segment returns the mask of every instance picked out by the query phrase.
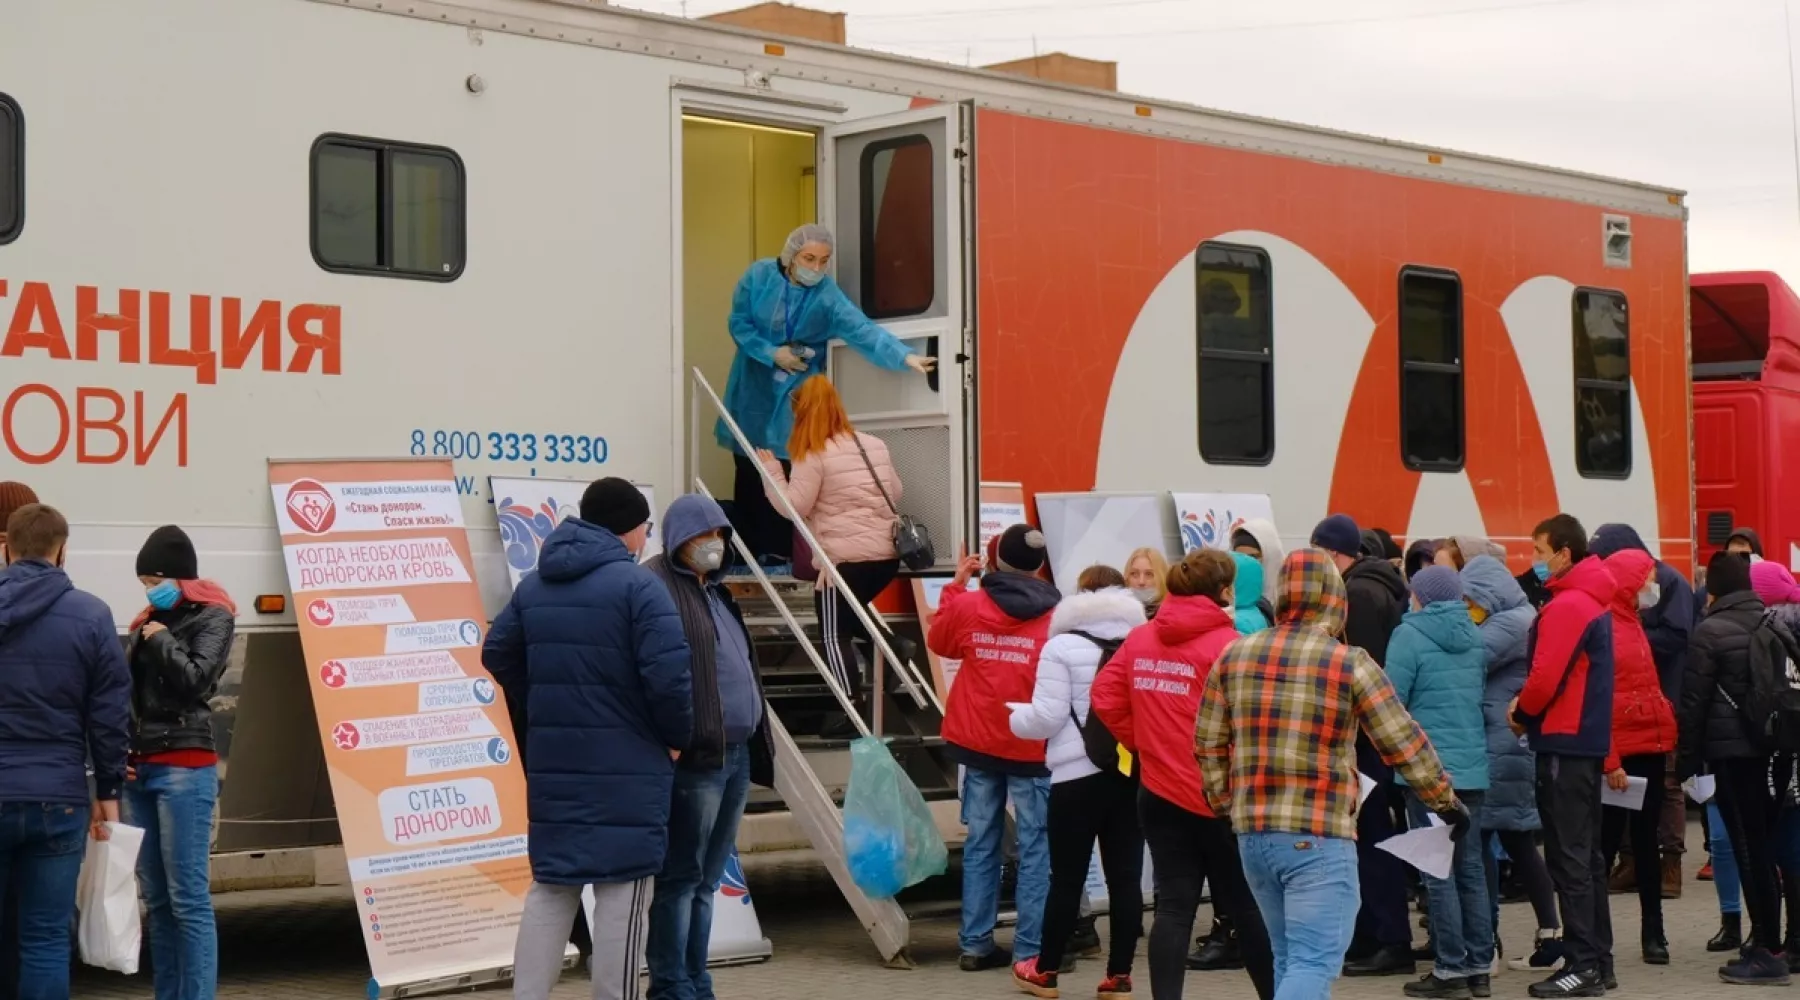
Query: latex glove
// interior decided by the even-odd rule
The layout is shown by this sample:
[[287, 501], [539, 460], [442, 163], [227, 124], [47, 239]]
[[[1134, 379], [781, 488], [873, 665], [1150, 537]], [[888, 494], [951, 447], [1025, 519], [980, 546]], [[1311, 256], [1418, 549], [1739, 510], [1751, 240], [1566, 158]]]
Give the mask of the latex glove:
[[935, 368], [938, 360], [934, 357], [925, 357], [918, 355], [908, 355], [905, 359], [905, 364], [919, 374], [930, 374]]
[[1617, 792], [1624, 792], [1628, 786], [1628, 774], [1620, 767], [1608, 773], [1606, 777], [1608, 787]]
[[786, 345], [775, 348], [774, 359], [776, 365], [786, 371], [793, 373], [804, 372], [807, 368], [807, 362]]
[[1437, 812], [1438, 817], [1450, 828], [1452, 842], [1459, 842], [1470, 828], [1472, 821], [1472, 815], [1467, 807], [1459, 800], [1455, 800], [1451, 808]]

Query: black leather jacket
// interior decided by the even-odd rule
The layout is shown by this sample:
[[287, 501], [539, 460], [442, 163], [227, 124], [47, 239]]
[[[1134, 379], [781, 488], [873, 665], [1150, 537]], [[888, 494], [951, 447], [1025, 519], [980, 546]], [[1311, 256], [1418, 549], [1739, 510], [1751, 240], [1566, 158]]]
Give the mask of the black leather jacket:
[[134, 724], [131, 749], [134, 754], [145, 755], [175, 750], [216, 750], [211, 724], [210, 700], [225, 669], [236, 627], [233, 613], [219, 605], [184, 602], [171, 610], [153, 612], [149, 620], [164, 625], [166, 630], [145, 639], [141, 628], [132, 634], [127, 652], [132, 674], [132, 701]]

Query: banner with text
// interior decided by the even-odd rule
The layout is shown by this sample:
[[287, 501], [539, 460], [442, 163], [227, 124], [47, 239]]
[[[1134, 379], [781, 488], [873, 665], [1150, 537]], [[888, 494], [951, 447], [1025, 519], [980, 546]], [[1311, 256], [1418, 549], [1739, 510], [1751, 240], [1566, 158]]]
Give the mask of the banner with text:
[[479, 662], [485, 621], [458, 495], [449, 460], [271, 461], [269, 477], [318, 725], [374, 984], [385, 996], [400, 986], [511, 966], [525, 893], [530, 883], [524, 778], [515, 758], [510, 720], [495, 683]]
[[[578, 516], [578, 501], [587, 484], [582, 482], [536, 478], [490, 477], [490, 492], [494, 498], [512, 586], [536, 570], [538, 554], [549, 533], [566, 518]], [[712, 933], [709, 944], [708, 964], [724, 964], [765, 959], [771, 955], [771, 944], [763, 935], [735, 848], [714, 898]], [[652, 486], [636, 484], [650, 506], [653, 522], [661, 516]], [[655, 554], [658, 538], [653, 525], [644, 560]], [[584, 891], [584, 904], [592, 920], [593, 897], [590, 889]]]

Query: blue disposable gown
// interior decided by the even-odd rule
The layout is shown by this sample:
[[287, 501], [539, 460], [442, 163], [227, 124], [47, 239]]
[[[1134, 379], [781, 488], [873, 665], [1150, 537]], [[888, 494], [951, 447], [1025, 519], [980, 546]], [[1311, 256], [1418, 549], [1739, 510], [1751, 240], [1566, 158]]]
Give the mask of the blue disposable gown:
[[[865, 316], [828, 275], [810, 290], [791, 284], [773, 257], [753, 263], [737, 285], [727, 326], [738, 347], [729, 375], [724, 404], [753, 446], [768, 449], [784, 460], [788, 458], [787, 443], [794, 422], [789, 396], [804, 379], [823, 373], [827, 343], [840, 338], [878, 368], [904, 370], [906, 357], [913, 353], [903, 342]], [[774, 364], [775, 349], [785, 344], [809, 345], [815, 352], [806, 371], [788, 376]], [[740, 451], [723, 419], [714, 428], [718, 444], [735, 452]]]

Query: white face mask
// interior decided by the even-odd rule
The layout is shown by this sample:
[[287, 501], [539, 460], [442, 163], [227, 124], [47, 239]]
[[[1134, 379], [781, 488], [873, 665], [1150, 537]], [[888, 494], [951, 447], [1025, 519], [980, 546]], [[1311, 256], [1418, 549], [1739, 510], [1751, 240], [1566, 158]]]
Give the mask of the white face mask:
[[1154, 588], [1132, 588], [1132, 593], [1136, 599], [1147, 605], [1156, 601], [1159, 596], [1158, 591]]
[[688, 560], [693, 569], [702, 574], [714, 572], [722, 566], [725, 550], [724, 540], [715, 538], [696, 543], [688, 548]]
[[1638, 593], [1638, 608], [1643, 609], [1652, 609], [1660, 603], [1661, 593], [1659, 584], [1652, 580]]

